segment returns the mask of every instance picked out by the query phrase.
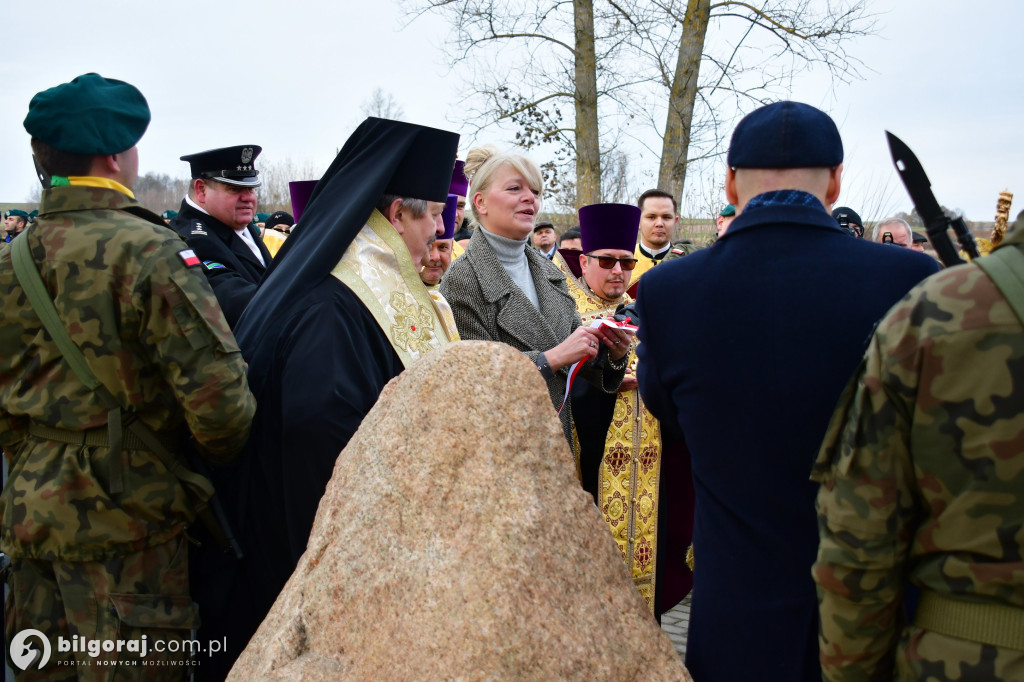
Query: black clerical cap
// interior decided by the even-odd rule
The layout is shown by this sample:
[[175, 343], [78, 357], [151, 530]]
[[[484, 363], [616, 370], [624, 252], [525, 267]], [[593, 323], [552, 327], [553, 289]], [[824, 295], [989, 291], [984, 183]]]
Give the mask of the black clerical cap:
[[257, 145], [241, 145], [209, 150], [180, 157], [180, 160], [190, 163], [192, 179], [208, 179], [231, 185], [246, 187], [257, 187], [262, 184], [258, 177], [259, 173], [254, 166], [254, 161], [263, 149]]
[[299, 225], [282, 247], [264, 275], [263, 282], [235, 327], [235, 335], [244, 353], [252, 353], [264, 336], [282, 333], [279, 326], [303, 300], [302, 295], [331, 274], [348, 247], [366, 224], [381, 196], [388, 195], [442, 202], [447, 199], [459, 138], [456, 133], [403, 122], [372, 117], [365, 120], [347, 140], [328, 169], [315, 186], [299, 220]]
[[458, 135], [447, 131], [431, 128], [421, 127], [421, 131], [409, 145], [403, 157], [394, 170], [392, 175], [385, 188], [384, 193], [397, 196], [445, 203], [448, 197], [454, 159], [454, 150], [457, 150]]

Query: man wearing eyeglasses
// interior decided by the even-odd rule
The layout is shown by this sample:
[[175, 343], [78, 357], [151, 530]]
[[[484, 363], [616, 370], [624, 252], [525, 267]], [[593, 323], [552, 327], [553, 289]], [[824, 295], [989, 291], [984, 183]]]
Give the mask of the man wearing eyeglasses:
[[[617, 394], [604, 393], [584, 382], [574, 383], [571, 396], [579, 453], [580, 473], [584, 489], [590, 493], [608, 526], [638, 590], [648, 607], [657, 615], [678, 601], [682, 595], [667, 604], [654, 571], [659, 561], [668, 561], [669, 553], [662, 551], [667, 524], [661, 524], [659, 492], [664, 481], [660, 427], [657, 421], [645, 408], [639, 396], [635, 374], [636, 354], [631, 351], [629, 368]], [[583, 324], [588, 325], [598, 318], [615, 316], [617, 307], [632, 300], [626, 293], [637, 262], [633, 250], [637, 235], [641, 212], [638, 207], [624, 204], [597, 204], [580, 208], [579, 215], [582, 253], [578, 257], [578, 268], [571, 267], [576, 277], [567, 277], [570, 292], [574, 299]], [[685, 553], [689, 536], [677, 553], [680, 557]], [[673, 495], [678, 494], [675, 485], [670, 485]]]
[[261, 185], [254, 163], [262, 148], [256, 145], [241, 145], [210, 150], [179, 157], [190, 164], [192, 180], [179, 212], [170, 224], [186, 241], [203, 264], [202, 270], [208, 278], [226, 319], [232, 328], [253, 295], [273, 257], [253, 224], [256, 215], [257, 189]]
[[907, 222], [899, 218], [891, 218], [882, 221], [877, 224], [874, 229], [873, 234], [874, 241], [899, 246], [905, 248], [911, 248], [913, 243], [913, 234], [912, 230]]

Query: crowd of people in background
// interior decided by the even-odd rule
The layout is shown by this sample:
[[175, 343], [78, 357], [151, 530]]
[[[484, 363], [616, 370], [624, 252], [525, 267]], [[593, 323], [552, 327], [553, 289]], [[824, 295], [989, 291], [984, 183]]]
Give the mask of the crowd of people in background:
[[[738, 122], [729, 145], [723, 205], [708, 244], [679, 237], [678, 197], [654, 187], [630, 203], [581, 206], [576, 225], [561, 232], [541, 217], [544, 191], [539, 167], [526, 155], [479, 145], [457, 161], [458, 133], [370, 117], [349, 138], [321, 179], [294, 183], [291, 212], [258, 213], [259, 145], [245, 144], [185, 154], [192, 179], [179, 207], [157, 215], [136, 203], [132, 189], [151, 112], [142, 93], [128, 83], [88, 74], [35, 95], [25, 122], [44, 187], [38, 212], [8, 211], [0, 263], [0, 438], [9, 472], [0, 500], [0, 547], [9, 559], [6, 639], [30, 628], [49, 638], [156, 640], [199, 631], [200, 639], [227, 644], [194, 671], [201, 680], [223, 680], [261, 623], [301, 557], [336, 460], [389, 381], [425, 354], [465, 339], [509, 344], [537, 368], [565, 437], [564, 455], [598, 510], [652, 619], [692, 595], [686, 665], [697, 682], [744, 680], [1024, 680], [1024, 497], [1019, 480], [1024, 467], [1024, 220], [990, 257], [944, 271], [923, 249], [926, 239], [897, 216], [866, 226], [856, 211], [840, 205], [844, 144], [831, 117], [814, 107], [786, 100], [758, 108]], [[116, 666], [121, 679], [141, 679], [147, 670]], [[72, 667], [78, 652], [55, 651], [55, 658]], [[167, 667], [159, 679], [185, 679], [186, 671]]]

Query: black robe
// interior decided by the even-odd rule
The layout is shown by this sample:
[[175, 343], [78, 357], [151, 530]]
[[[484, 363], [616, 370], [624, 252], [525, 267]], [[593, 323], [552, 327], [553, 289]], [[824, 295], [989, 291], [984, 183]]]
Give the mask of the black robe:
[[282, 247], [233, 330], [249, 366], [249, 385], [258, 403], [249, 443], [236, 468], [215, 475], [215, 484], [246, 556], [236, 562], [205, 542], [193, 571], [193, 590], [204, 620], [200, 638], [226, 639], [226, 653], [212, 656], [196, 669], [201, 680], [222, 680], [276, 599], [305, 548], [313, 520], [336, 459], [378, 397], [385, 384], [405, 367], [371, 312], [348, 287], [330, 275], [364, 226], [381, 196], [390, 195], [445, 201], [459, 139], [455, 133], [370, 117], [352, 134], [315, 188], [298, 227]]
[[202, 639], [227, 639], [227, 651], [204, 663], [200, 678], [212, 680], [227, 672], [274, 603], [305, 550], [318, 505], [337, 458], [376, 401], [385, 384], [404, 369], [404, 365], [369, 310], [348, 287], [330, 275], [299, 300], [294, 313], [252, 347], [242, 347], [250, 367], [249, 384], [259, 406], [249, 441], [238, 468], [218, 476], [217, 486], [245, 556], [236, 566], [222, 557], [220, 569], [213, 567], [218, 557], [206, 557], [204, 574], [213, 583], [202, 589], [196, 600], [204, 605]]

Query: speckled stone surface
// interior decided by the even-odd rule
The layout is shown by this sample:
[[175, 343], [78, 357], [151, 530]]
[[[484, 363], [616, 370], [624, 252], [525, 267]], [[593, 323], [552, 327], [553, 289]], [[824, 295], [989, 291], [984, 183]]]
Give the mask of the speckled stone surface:
[[338, 461], [318, 512], [309, 544], [291, 579], [228, 678], [244, 682], [263, 680], [439, 680], [443, 679], [690, 680], [669, 639], [646, 610], [592, 501], [577, 483], [572, 457], [538, 371], [521, 353], [499, 343], [463, 342], [429, 354], [389, 384]]

